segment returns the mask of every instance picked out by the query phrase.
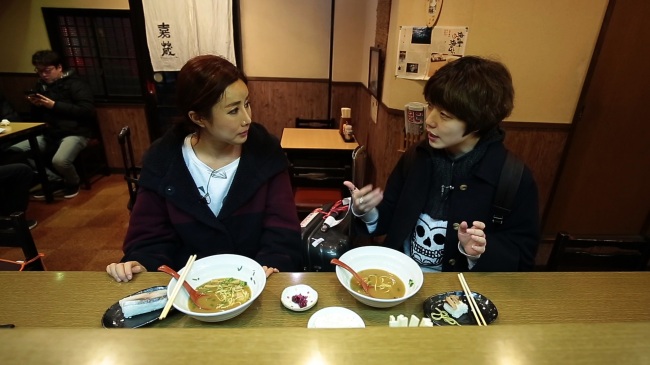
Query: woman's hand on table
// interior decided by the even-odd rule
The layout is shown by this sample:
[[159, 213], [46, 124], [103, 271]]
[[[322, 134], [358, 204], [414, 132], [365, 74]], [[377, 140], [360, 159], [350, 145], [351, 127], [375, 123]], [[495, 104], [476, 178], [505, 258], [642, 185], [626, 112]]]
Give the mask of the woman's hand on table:
[[473, 221], [471, 228], [466, 221], [462, 221], [458, 230], [458, 239], [466, 254], [472, 256], [479, 256], [485, 252], [487, 243], [486, 236], [483, 230], [485, 229], [485, 224], [480, 221]]
[[133, 278], [133, 274], [141, 273], [147, 271], [145, 267], [136, 261], [130, 261], [123, 263], [112, 263], [106, 266], [106, 272], [111, 276], [118, 282], [128, 282]]
[[265, 274], [267, 278], [271, 276], [273, 273], [277, 273], [280, 271], [276, 268], [264, 266], [262, 266], [265, 272]]

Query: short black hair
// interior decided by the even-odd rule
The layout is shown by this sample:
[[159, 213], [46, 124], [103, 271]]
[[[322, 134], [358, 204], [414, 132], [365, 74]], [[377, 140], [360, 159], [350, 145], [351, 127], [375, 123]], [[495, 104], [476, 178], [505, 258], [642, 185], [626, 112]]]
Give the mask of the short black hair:
[[32, 56], [32, 65], [37, 66], [45, 67], [50, 66], [59, 66], [59, 65], [63, 66], [61, 58], [57, 52], [50, 50], [42, 50], [35, 52]]
[[502, 63], [495, 61], [475, 56], [466, 56], [450, 62], [438, 70], [427, 82], [424, 88], [424, 98], [431, 105], [435, 105], [449, 112], [467, 124], [465, 134], [476, 132], [481, 135], [493, 128], [510, 115], [514, 106], [514, 89], [510, 72]]

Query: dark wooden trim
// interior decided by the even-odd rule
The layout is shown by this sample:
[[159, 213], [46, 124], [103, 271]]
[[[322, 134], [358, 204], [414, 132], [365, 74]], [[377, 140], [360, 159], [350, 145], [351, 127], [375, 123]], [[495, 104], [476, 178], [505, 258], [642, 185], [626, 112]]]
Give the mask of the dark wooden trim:
[[329, 51], [328, 81], [327, 115], [327, 119], [331, 118], [332, 93], [333, 71], [333, 61], [334, 37], [335, 15], [335, 0], [331, 0], [330, 21], [330, 28]]
[[0, 72], [0, 77], [32, 77], [36, 79], [38, 76], [33, 72]]
[[360, 87], [365, 86], [360, 82], [342, 81], [338, 81], [340, 82], [333, 82], [333, 85], [336, 86], [358, 86]]
[[329, 79], [321, 79], [299, 78], [289, 78], [267, 77], [251, 77], [247, 76], [248, 81], [253, 81], [276, 82], [298, 82], [321, 83], [329, 83]]
[[526, 129], [545, 130], [549, 130], [566, 131], [571, 130], [571, 124], [567, 123], [559, 123], [537, 122], [509, 121], [503, 121], [501, 124], [505, 126], [509, 129]]
[[241, 21], [240, 0], [233, 0], [232, 4], [233, 10], [233, 37], [235, 53], [235, 58], [238, 68], [244, 72], [244, 67], [242, 49], [241, 25]]
[[136, 54], [136, 60], [140, 74], [140, 80], [141, 88], [145, 105], [145, 117], [147, 121], [147, 129], [150, 136], [156, 136], [157, 127], [159, 123], [155, 106], [155, 95], [150, 92], [148, 85], [153, 85], [153, 71], [146, 36], [144, 12], [142, 2], [138, 0], [129, 0], [130, 16], [133, 40]]
[[[554, 130], [563, 131], [572, 130], [572, 124], [566, 123], [559, 123], [537, 122], [511, 121], [503, 121], [501, 124], [509, 129], [519, 129], [550, 130]], [[405, 110], [391, 108], [386, 108], [388, 113], [392, 115], [403, 115]], [[381, 105], [385, 107], [382, 102]]]

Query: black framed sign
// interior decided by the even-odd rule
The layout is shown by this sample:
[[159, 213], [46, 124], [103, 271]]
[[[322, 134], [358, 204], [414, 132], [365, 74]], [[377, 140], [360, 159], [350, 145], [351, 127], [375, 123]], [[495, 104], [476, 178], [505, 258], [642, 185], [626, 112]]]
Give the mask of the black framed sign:
[[376, 47], [371, 47], [370, 50], [369, 65], [368, 88], [371, 94], [379, 101], [381, 97], [382, 75], [382, 66], [381, 49]]

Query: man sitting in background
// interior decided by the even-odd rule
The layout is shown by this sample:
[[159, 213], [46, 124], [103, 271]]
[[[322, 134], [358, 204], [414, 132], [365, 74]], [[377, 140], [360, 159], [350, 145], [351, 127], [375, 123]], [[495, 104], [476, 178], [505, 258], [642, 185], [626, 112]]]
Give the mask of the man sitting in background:
[[[89, 84], [71, 70], [64, 71], [61, 59], [57, 53], [49, 50], [43, 50], [35, 53], [32, 57], [32, 62], [39, 77], [39, 81], [32, 93], [27, 96], [28, 101], [32, 104], [31, 115], [35, 121], [45, 122], [48, 126], [43, 135], [37, 138], [40, 150], [47, 154], [53, 154], [52, 165], [57, 174], [48, 171], [48, 177], [52, 182], [55, 189], [55, 194], [62, 194], [66, 198], [73, 198], [79, 193], [80, 178], [73, 163], [79, 153], [86, 147], [93, 130], [92, 125], [95, 121], [96, 115], [92, 90]], [[11, 148], [26, 151], [30, 149], [28, 141], [24, 141]], [[34, 198], [43, 199], [45, 194], [41, 191], [35, 193]]]

